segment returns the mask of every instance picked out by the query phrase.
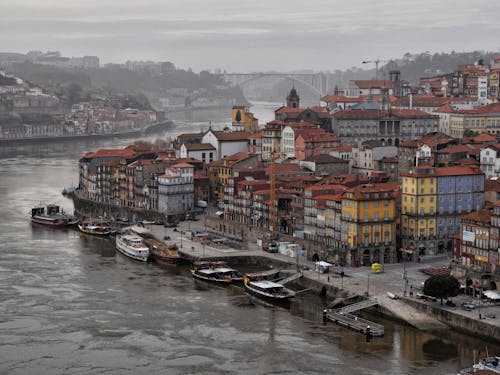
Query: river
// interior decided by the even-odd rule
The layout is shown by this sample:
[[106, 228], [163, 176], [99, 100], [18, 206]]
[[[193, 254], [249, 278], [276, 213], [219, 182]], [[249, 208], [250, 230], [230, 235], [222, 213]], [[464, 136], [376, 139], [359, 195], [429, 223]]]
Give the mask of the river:
[[[60, 194], [63, 187], [77, 183], [77, 161], [84, 153], [99, 148], [124, 146], [134, 140], [113, 139], [100, 141], [0, 147], [0, 374], [266, 374], [270, 373], [291, 374], [451, 374], [472, 363], [472, 349], [500, 353], [500, 348], [473, 338], [450, 332], [437, 336], [377, 318], [387, 327], [385, 337], [367, 340], [364, 336], [322, 321], [323, 300], [313, 295], [299, 295], [289, 309], [265, 306], [247, 297], [241, 287], [218, 287], [194, 282], [186, 268], [163, 269], [152, 263], [140, 264], [115, 253], [113, 240], [90, 237], [71, 230], [57, 230], [31, 225], [28, 213], [38, 203], [58, 203], [70, 212], [73, 204]], [[214, 127], [228, 123], [229, 114], [218, 110], [177, 114], [173, 118], [178, 125], [168, 135], [206, 129], [210, 120]], [[258, 102], [252, 109], [262, 122], [272, 117], [274, 105]]]

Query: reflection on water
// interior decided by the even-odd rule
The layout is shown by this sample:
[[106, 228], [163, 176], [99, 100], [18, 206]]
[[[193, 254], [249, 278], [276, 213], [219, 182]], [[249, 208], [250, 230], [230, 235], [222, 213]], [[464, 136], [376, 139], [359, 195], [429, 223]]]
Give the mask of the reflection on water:
[[490, 353], [500, 353], [499, 347], [452, 332], [435, 334], [419, 332], [411, 328], [373, 317], [385, 325], [386, 336], [369, 340], [362, 335], [322, 321], [322, 310], [327, 301], [312, 294], [300, 294], [287, 308], [261, 303], [246, 295], [242, 286], [221, 287], [194, 281], [186, 267], [159, 268], [156, 264], [135, 262], [115, 253], [113, 240], [84, 235], [71, 229], [57, 230], [30, 224], [28, 216], [31, 207], [39, 203], [59, 203], [68, 211], [72, 210], [71, 201], [60, 195], [62, 188], [77, 181], [77, 162], [83, 153], [96, 148], [124, 146], [132, 140], [113, 139], [104, 141], [21, 147], [0, 150], [0, 357], [0, 372], [12, 374], [44, 373], [51, 374], [85, 373], [147, 374], [222, 373], [256, 374], [275, 373], [423, 374], [454, 374], [458, 369], [471, 363], [473, 349], [482, 349], [487, 345]]

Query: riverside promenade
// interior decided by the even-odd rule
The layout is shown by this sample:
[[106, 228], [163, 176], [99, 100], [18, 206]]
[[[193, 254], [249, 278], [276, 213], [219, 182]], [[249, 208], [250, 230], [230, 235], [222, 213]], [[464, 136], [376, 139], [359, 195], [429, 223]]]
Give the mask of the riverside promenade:
[[[370, 267], [335, 267], [325, 274], [315, 273], [313, 262], [291, 258], [281, 254], [263, 252], [255, 243], [239, 244], [240, 249], [226, 245], [211, 246], [201, 242], [189, 234], [193, 228], [203, 228], [203, 221], [195, 222], [181, 222], [177, 228], [168, 228], [158, 225], [146, 225], [155, 237], [163, 241], [166, 236], [179, 246], [179, 251], [190, 260], [205, 259], [225, 259], [231, 263], [245, 264], [242, 259], [248, 258], [248, 264], [275, 265], [291, 271], [298, 267], [307, 269], [303, 273], [303, 278], [299, 281], [304, 287], [319, 291], [324, 290], [329, 298], [350, 301], [358, 300], [368, 296], [379, 301], [378, 311], [383, 315], [406, 323], [420, 330], [431, 331], [447, 329], [451, 327], [461, 331], [499, 341], [500, 337], [500, 306], [483, 308], [481, 314], [477, 311], [467, 311], [461, 308], [461, 303], [473, 299], [469, 295], [453, 298], [457, 307], [441, 306], [439, 302], [428, 302], [415, 298], [428, 276], [421, 272], [421, 268], [430, 267], [449, 266], [448, 258], [439, 258], [423, 263], [410, 262], [384, 265], [383, 273], [373, 274]], [[388, 298], [387, 291], [399, 295], [399, 299]], [[345, 276], [341, 278], [341, 270]]]

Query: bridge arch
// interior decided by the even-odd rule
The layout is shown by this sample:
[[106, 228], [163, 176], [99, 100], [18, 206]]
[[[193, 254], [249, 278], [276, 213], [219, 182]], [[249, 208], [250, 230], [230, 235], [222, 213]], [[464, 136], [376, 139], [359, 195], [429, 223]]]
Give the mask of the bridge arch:
[[[275, 77], [285, 79], [294, 82], [298, 82], [304, 85], [320, 97], [326, 94], [323, 91], [301, 77], [301, 75], [286, 74], [280, 73], [267, 73], [245, 74], [229, 74], [224, 75], [224, 79], [228, 82], [235, 85], [239, 85], [242, 87], [248, 83], [264, 78], [269, 77]], [[231, 77], [240, 77], [240, 79], [231, 79]], [[318, 74], [314, 76], [320, 77]]]

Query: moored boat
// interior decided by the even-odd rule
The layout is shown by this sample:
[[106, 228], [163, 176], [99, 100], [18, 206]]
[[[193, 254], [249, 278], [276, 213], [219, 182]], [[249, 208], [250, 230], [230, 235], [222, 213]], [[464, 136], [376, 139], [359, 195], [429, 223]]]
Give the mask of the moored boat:
[[102, 222], [83, 221], [85, 222], [82, 222], [77, 224], [79, 229], [82, 233], [100, 236], [104, 236], [109, 235], [113, 233], [115, 233], [115, 231], [109, 224]]
[[175, 243], [167, 244], [161, 242], [153, 238], [147, 237], [143, 237], [143, 241], [148, 247], [150, 251], [151, 257], [154, 261], [163, 266], [169, 266], [176, 265], [182, 262], [183, 259], [179, 253], [177, 245]]
[[237, 271], [231, 268], [221, 267], [216, 268], [205, 268], [199, 269], [193, 268], [191, 272], [194, 278], [202, 280], [213, 282], [229, 284], [230, 283], [241, 281], [243, 280], [243, 276]]
[[486, 375], [490, 375], [500, 374], [500, 357], [488, 357], [481, 360], [470, 368], [464, 369], [459, 372], [458, 375], [470, 375], [477, 374]]
[[121, 234], [116, 236], [116, 249], [121, 253], [126, 256], [135, 260], [146, 262], [148, 261], [150, 254], [149, 248], [145, 244], [140, 236], [133, 234]]
[[265, 299], [277, 301], [287, 301], [291, 298], [295, 297], [295, 292], [292, 290], [285, 287], [281, 284], [266, 280], [256, 281], [252, 281], [247, 278], [244, 281], [245, 287], [247, 292], [254, 295]]
[[60, 212], [59, 206], [55, 205], [48, 205], [46, 208], [41, 206], [32, 208], [31, 215], [31, 221], [34, 223], [40, 224], [53, 227], [63, 227], [67, 225], [67, 217]]

